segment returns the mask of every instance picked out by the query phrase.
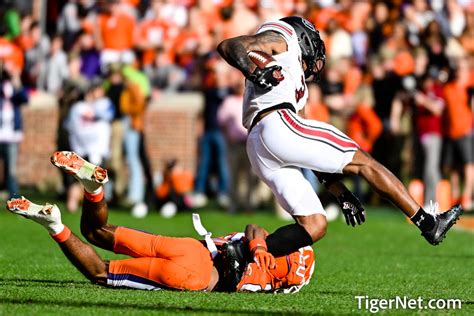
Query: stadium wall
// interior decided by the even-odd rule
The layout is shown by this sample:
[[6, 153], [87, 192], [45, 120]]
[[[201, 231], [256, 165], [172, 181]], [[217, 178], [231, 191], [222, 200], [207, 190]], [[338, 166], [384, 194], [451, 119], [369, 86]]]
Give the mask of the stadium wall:
[[[187, 93], [183, 94], [162, 94], [158, 101], [150, 103], [147, 109], [145, 121], [145, 134], [149, 158], [154, 172], [161, 170], [168, 159], [178, 158], [183, 167], [194, 171], [197, 161], [197, 145], [201, 123], [199, 118], [202, 108], [203, 100], [201, 95], [197, 93]], [[18, 178], [20, 185], [33, 186], [41, 189], [60, 188], [60, 172], [52, 167], [49, 161], [50, 154], [56, 150], [56, 132], [58, 124], [58, 104], [54, 96], [38, 92], [31, 97], [28, 105], [23, 108], [24, 132], [24, 139], [20, 146], [18, 164]]]

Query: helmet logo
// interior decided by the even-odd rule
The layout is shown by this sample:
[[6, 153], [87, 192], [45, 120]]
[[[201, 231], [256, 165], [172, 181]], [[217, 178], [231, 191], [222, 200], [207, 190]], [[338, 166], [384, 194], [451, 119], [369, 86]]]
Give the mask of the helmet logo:
[[315, 32], [316, 32], [316, 30], [313, 24], [309, 21], [303, 18], [301, 18], [303, 24], [310, 29]]

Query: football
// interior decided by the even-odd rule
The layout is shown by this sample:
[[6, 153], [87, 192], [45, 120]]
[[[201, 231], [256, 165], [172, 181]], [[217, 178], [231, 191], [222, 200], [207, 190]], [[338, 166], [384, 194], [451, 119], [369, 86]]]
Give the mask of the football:
[[262, 51], [250, 51], [249, 53], [248, 51], [248, 56], [252, 61], [252, 62], [256, 64], [258, 68], [263, 69], [271, 62], [276, 60], [270, 55]]

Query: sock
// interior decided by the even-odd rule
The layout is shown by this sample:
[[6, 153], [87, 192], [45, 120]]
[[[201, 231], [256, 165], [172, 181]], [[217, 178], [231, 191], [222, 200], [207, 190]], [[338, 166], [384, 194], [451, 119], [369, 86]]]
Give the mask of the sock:
[[71, 234], [71, 230], [68, 227], [61, 224], [62, 226], [62, 230], [56, 233], [52, 234], [51, 233], [51, 237], [58, 243], [62, 243], [69, 239], [69, 238]]
[[433, 229], [435, 225], [435, 217], [432, 215], [423, 210], [424, 209], [420, 207], [416, 214], [411, 217], [410, 220], [423, 232], [429, 231]]
[[83, 165], [74, 177], [84, 186], [85, 191], [92, 193], [98, 193], [100, 188], [108, 181], [107, 170], [93, 164], [89, 162], [85, 161]]
[[104, 191], [102, 186], [101, 186], [92, 192], [87, 191], [87, 189], [85, 189], [84, 196], [85, 199], [91, 202], [99, 202], [103, 199], [104, 195]]

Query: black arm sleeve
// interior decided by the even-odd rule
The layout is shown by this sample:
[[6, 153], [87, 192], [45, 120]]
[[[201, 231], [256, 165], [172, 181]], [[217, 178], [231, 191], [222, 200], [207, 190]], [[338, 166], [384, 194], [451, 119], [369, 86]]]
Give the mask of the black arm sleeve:
[[343, 179], [343, 175], [341, 174], [335, 174], [313, 171], [313, 172], [321, 183], [327, 188], [332, 184]]
[[305, 228], [297, 223], [281, 227], [271, 234], [267, 236], [266, 240], [268, 251], [276, 257], [288, 255], [296, 251], [300, 248], [306, 246], [312, 245], [313, 241], [310, 235]]

